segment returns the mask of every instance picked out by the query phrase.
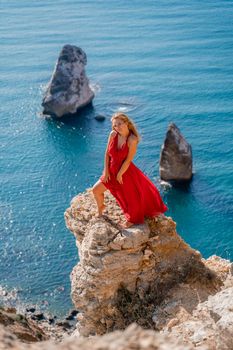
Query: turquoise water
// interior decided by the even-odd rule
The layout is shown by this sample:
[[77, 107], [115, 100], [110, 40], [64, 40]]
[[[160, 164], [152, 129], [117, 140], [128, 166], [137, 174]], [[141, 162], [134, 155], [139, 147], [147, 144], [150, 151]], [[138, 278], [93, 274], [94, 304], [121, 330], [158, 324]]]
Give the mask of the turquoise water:
[[[178, 231], [184, 239], [206, 257], [214, 254], [233, 259], [233, 239], [232, 235], [233, 215], [233, 156], [233, 1], [144, 1], [56, 1], [2, 0], [0, 28], [1, 40], [0, 62], [1, 134], [0, 174], [1, 184], [0, 213], [1, 217], [0, 248], [0, 284], [8, 289], [17, 288], [17, 301], [24, 304], [37, 303], [39, 307], [63, 315], [71, 308], [69, 275], [78, 258], [75, 240], [65, 226], [63, 214], [73, 196], [91, 186], [98, 178], [102, 171], [104, 151], [112, 113], [120, 109], [134, 119], [142, 136], [135, 162], [158, 186], [169, 209], [169, 215], [176, 219]], [[93, 109], [87, 108], [77, 116], [61, 121], [45, 120], [41, 115], [41, 100], [62, 46], [67, 43], [80, 46], [88, 55], [87, 74], [96, 93]], [[188, 188], [163, 189], [159, 183], [158, 171], [159, 155], [168, 124], [171, 120], [175, 122], [192, 146], [194, 159], [194, 179]], [[98, 113], [108, 117], [102, 124], [93, 118]]]

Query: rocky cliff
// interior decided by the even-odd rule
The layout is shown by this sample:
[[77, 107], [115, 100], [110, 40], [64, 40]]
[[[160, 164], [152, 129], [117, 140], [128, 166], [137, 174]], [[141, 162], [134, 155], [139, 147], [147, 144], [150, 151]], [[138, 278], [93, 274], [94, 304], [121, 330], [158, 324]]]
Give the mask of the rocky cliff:
[[[75, 236], [79, 252], [80, 262], [74, 268], [71, 275], [72, 297], [75, 306], [79, 311], [77, 329], [79, 334], [86, 336], [97, 334], [102, 334], [118, 329], [123, 329], [131, 323], [135, 322], [145, 328], [150, 328], [165, 333], [173, 333], [188, 344], [215, 346], [214, 341], [214, 334], [218, 326], [228, 332], [227, 322], [222, 319], [224, 311], [217, 313], [213, 306], [212, 295], [217, 299], [225, 297], [225, 305], [229, 303], [231, 292], [232, 275], [230, 262], [213, 256], [207, 260], [203, 259], [198, 251], [194, 250], [182, 240], [176, 231], [176, 224], [171, 218], [163, 216], [153, 219], [147, 219], [144, 225], [139, 225], [123, 230], [119, 227], [119, 223], [122, 218], [122, 214], [113, 197], [107, 192], [106, 197], [107, 210], [102, 218], [98, 218], [94, 215], [97, 210], [90, 189], [84, 193], [75, 197], [65, 215], [67, 226]], [[202, 317], [204, 323], [200, 334], [200, 321], [198, 314]], [[204, 318], [209, 317], [208, 328]], [[233, 315], [228, 309], [228, 318]]]
[[[185, 243], [176, 231], [176, 224], [171, 218], [163, 216], [146, 220], [145, 225], [138, 225], [124, 230], [119, 227], [119, 223], [123, 216], [113, 197], [106, 192], [107, 210], [102, 218], [96, 217], [96, 208], [91, 191], [87, 190], [73, 199], [70, 206], [65, 213], [66, 224], [76, 238], [80, 260], [71, 273], [72, 296], [75, 307], [79, 310], [77, 328], [73, 335], [68, 337], [59, 343], [50, 340], [32, 344], [23, 344], [12, 335], [12, 329], [0, 326], [0, 349], [31, 350], [76, 349], [84, 350], [88, 349], [125, 350], [131, 349], [146, 350], [190, 350], [194, 349], [205, 350], [233, 350], [233, 268], [229, 261], [213, 256], [206, 260], [201, 257], [200, 253]], [[87, 338], [81, 336], [92, 336]]]

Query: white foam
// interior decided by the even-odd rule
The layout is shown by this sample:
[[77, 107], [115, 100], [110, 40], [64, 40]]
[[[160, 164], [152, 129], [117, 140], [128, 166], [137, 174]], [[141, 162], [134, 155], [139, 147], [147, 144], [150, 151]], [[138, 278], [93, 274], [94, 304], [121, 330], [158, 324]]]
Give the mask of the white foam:
[[163, 180], [160, 180], [161, 187], [162, 186], [166, 188], [172, 188], [172, 187], [171, 183], [167, 182]]

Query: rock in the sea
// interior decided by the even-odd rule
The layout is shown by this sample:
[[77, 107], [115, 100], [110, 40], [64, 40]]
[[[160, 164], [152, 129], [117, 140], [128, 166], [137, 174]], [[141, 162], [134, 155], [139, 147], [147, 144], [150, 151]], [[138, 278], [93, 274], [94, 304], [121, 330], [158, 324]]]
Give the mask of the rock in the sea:
[[76, 310], [72, 310], [70, 314], [71, 316], [75, 317], [78, 313], [78, 311]]
[[96, 208], [91, 191], [88, 191], [75, 197], [71, 202], [71, 206], [65, 213], [67, 227], [74, 233], [79, 251], [80, 262], [74, 268], [71, 275], [72, 297], [75, 306], [79, 313], [77, 317], [78, 330], [81, 335], [102, 334], [117, 329], [123, 329], [132, 322], [136, 322], [140, 325], [147, 328], [154, 328], [153, 314], [156, 306], [164, 300], [168, 291], [173, 287], [190, 279], [200, 280], [204, 284], [216, 280], [215, 274], [205, 265], [199, 252], [190, 248], [176, 232], [176, 224], [171, 218], [163, 216], [147, 220], [144, 225], [136, 225], [128, 229], [122, 230], [118, 225], [122, 213], [111, 194], [106, 191], [106, 216], [99, 218], [95, 217]]
[[70, 45], [65, 45], [62, 50], [57, 61], [54, 72], [50, 81], [43, 100], [42, 105], [44, 109], [43, 113], [58, 117], [61, 117], [67, 114], [74, 113], [79, 109], [89, 104], [95, 96], [89, 85], [89, 83], [85, 73], [85, 66], [87, 62], [87, 58], [85, 53], [81, 48]]
[[45, 319], [45, 317], [43, 313], [39, 311], [35, 312], [34, 313], [31, 317], [31, 319], [35, 320], [40, 321]]
[[34, 313], [36, 310], [36, 308], [34, 307], [29, 307], [31, 308], [26, 308], [26, 312]]
[[96, 115], [95, 118], [97, 121], [104, 121], [106, 119], [104, 115]]
[[69, 314], [65, 319], [69, 321], [74, 320], [76, 317], [78, 313], [78, 311], [76, 310], [72, 310]]
[[160, 160], [160, 179], [167, 181], [186, 181], [192, 179], [192, 149], [190, 144], [188, 144], [178, 128], [174, 123], [171, 123], [168, 128], [168, 129], [164, 143], [161, 149]]

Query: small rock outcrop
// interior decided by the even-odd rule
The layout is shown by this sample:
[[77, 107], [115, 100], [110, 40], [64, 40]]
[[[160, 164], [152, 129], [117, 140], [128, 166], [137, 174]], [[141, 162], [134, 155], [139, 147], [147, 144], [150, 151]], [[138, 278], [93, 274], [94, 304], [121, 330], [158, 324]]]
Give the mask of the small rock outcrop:
[[189, 181], [192, 177], [192, 149], [190, 144], [188, 144], [178, 128], [174, 123], [171, 123], [168, 128], [164, 143], [161, 149], [160, 160], [160, 179], [167, 181]]
[[35, 308], [37, 307], [28, 307], [24, 309], [20, 306], [20, 311], [15, 308], [11, 306], [2, 304], [0, 307], [0, 325], [2, 324], [5, 328], [13, 334], [21, 341], [27, 343], [36, 342], [40, 342], [48, 339], [52, 339], [56, 341], [60, 341], [67, 336], [72, 334], [75, 328], [77, 311], [73, 309], [66, 318], [59, 318], [55, 315], [47, 314], [40, 311]]
[[65, 213], [66, 224], [75, 236], [79, 252], [80, 262], [74, 268], [71, 275], [72, 297], [75, 307], [79, 310], [78, 319], [78, 330], [80, 334], [85, 336], [97, 334], [103, 334], [118, 329], [123, 329], [133, 322], [147, 328], [156, 328], [153, 319], [155, 308], [162, 303], [170, 289], [179, 284], [191, 279], [198, 280], [205, 284], [215, 285], [220, 283], [214, 272], [205, 265], [199, 252], [190, 248], [176, 232], [176, 224], [171, 218], [163, 216], [147, 220], [144, 225], [136, 225], [128, 229], [123, 230], [118, 225], [123, 215], [110, 193], [106, 192], [105, 200], [107, 205], [106, 215], [101, 218], [95, 217], [96, 208], [91, 191], [89, 190], [77, 196], [71, 201], [71, 206]]
[[74, 113], [79, 109], [89, 104], [94, 97], [94, 92], [90, 89], [84, 66], [87, 64], [87, 58], [85, 53], [81, 48], [70, 45], [65, 45], [62, 50], [57, 61], [54, 72], [50, 81], [43, 100], [42, 105], [44, 109], [43, 113], [58, 117], [61, 117], [67, 114]]
[[4, 326], [6, 330], [10, 332], [23, 342], [36, 342], [49, 339], [48, 335], [45, 333], [41, 327], [39, 327], [37, 323], [21, 314], [17, 314], [16, 309], [12, 308], [7, 308], [5, 309], [1, 307], [0, 310], [0, 325]]

